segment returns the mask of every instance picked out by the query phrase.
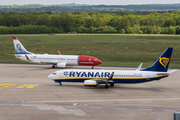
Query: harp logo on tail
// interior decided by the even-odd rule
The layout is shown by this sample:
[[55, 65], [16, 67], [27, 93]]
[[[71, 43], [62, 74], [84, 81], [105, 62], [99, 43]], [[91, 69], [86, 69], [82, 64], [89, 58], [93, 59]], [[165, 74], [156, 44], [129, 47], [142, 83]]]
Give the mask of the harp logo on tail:
[[159, 61], [162, 66], [164, 66], [164, 68], [166, 68], [168, 63], [169, 63], [170, 58], [162, 57], [163, 58], [160, 57]]

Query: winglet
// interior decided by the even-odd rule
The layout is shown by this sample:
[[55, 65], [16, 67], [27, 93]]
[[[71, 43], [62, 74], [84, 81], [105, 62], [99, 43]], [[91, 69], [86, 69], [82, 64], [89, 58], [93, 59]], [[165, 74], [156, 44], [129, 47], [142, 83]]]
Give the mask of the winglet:
[[27, 60], [30, 60], [28, 56], [25, 54]]
[[58, 55], [61, 55], [58, 49], [57, 51]]
[[137, 71], [139, 71], [141, 68], [143, 64], [144, 63], [141, 63], [136, 70]]
[[112, 80], [114, 73], [113, 71], [112, 73], [108, 79], [108, 80]]

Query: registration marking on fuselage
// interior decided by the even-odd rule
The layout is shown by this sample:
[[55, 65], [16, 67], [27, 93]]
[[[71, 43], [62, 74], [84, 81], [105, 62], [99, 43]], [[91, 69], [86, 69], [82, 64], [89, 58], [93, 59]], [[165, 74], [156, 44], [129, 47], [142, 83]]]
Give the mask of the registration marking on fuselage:
[[15, 88], [33, 88], [39, 85], [31, 85], [25, 84], [17, 87]]

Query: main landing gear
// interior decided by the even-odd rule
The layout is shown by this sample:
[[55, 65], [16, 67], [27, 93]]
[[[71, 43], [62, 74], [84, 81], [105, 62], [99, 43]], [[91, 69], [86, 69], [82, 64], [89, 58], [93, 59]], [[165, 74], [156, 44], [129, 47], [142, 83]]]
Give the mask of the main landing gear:
[[109, 87], [109, 85], [106, 84], [105, 87], [107, 90]]
[[54, 65], [52, 66], [53, 70], [56, 66]]
[[110, 87], [114, 87], [114, 83], [110, 83]]
[[[109, 87], [109, 86], [106, 82], [105, 87], [107, 90]], [[110, 87], [114, 87], [114, 83], [109, 83], [110, 85]]]

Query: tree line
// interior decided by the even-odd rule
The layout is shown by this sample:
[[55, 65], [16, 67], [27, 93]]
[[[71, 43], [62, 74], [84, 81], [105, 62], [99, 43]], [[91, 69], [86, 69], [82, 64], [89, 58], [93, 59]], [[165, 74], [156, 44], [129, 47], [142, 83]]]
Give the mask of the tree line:
[[154, 12], [147, 14], [140, 14], [136, 12], [127, 13], [125, 12], [112, 13], [94, 12], [86, 12], [76, 13], [78, 12], [71, 13], [65, 12], [61, 13], [41, 12], [30, 12], [24, 13], [8, 12], [0, 13], [0, 34], [24, 34], [47, 33], [67, 33], [73, 31], [79, 33], [110, 33], [133, 34], [180, 34], [180, 10], [177, 11], [160, 13]]
[[117, 12], [122, 11], [126, 12], [141, 11], [151, 11], [149, 12], [156, 11], [171, 11], [180, 10], [180, 4], [152, 4], [134, 5], [95, 5], [79, 4], [75, 4], [71, 3], [73, 4], [68, 4], [50, 5], [33, 4], [27, 5], [8, 5], [0, 6], [0, 12], [24, 12], [49, 12], [47, 11], [54, 13], [58, 13], [66, 11], [67, 12], [102, 12]]

